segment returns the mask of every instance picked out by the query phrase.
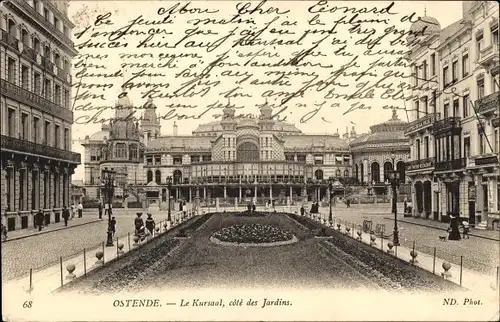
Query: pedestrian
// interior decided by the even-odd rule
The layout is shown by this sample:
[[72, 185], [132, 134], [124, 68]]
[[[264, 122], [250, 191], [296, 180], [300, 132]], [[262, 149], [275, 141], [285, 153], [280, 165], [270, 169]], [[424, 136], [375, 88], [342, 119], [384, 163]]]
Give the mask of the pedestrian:
[[1, 224], [1, 228], [2, 240], [6, 241], [5, 240], [7, 239], [7, 227], [5, 225]]
[[347, 198], [346, 203], [347, 208], [350, 208], [350, 200], [351, 199]]
[[71, 219], [74, 219], [76, 211], [76, 205], [73, 203], [71, 206]]
[[63, 216], [64, 223], [67, 228], [68, 225], [68, 220], [70, 216], [69, 210], [68, 210], [66, 206], [64, 206], [62, 213], [62, 218]]
[[301, 216], [304, 216], [305, 214], [305, 209], [303, 204], [300, 209]]
[[42, 229], [43, 224], [44, 216], [42, 209], [41, 208], [35, 216], [35, 222], [37, 227], [38, 225], [38, 231], [41, 231]]
[[114, 237], [116, 229], [116, 220], [114, 216], [111, 218], [110, 225], [110, 230], [112, 233], [113, 237]]
[[408, 204], [407, 206], [407, 201], [405, 198], [404, 203], [404, 212], [402, 213], [406, 214], [407, 212], [407, 208]]
[[98, 207], [99, 219], [102, 219], [102, 209], [103, 211], [102, 206], [102, 205], [99, 201]]
[[463, 227], [463, 239], [469, 239], [469, 226], [468, 224], [464, 224]]
[[450, 221], [449, 234], [448, 239], [451, 240], [459, 240], [461, 239], [459, 229], [458, 222], [458, 218], [452, 214], [450, 212]]
[[148, 213], [147, 215], [148, 217], [145, 224], [146, 228], [150, 233], [152, 236], [154, 231], [155, 226], [155, 222], [153, 218], [151, 213]]
[[144, 222], [142, 218], [141, 219], [142, 214], [141, 212], [137, 212], [136, 214], [137, 216], [134, 220], [135, 231], [135, 235], [137, 236], [141, 236], [143, 234], [144, 226]]
[[78, 206], [78, 218], [82, 218], [83, 212], [83, 206], [81, 202], [80, 202]]
[[256, 211], [256, 207], [255, 203], [252, 203], [252, 212], [255, 212]]

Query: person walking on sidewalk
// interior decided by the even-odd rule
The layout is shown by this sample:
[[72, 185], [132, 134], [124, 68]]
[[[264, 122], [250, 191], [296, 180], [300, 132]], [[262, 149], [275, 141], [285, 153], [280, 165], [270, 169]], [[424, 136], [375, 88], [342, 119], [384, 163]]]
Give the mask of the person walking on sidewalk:
[[148, 213], [147, 215], [148, 217], [145, 224], [146, 228], [150, 233], [151, 236], [153, 236], [155, 226], [155, 222], [153, 218], [151, 213]]
[[68, 225], [68, 220], [70, 216], [70, 215], [69, 211], [65, 205], [62, 212], [62, 215], [64, 222], [66, 228]]
[[81, 202], [80, 202], [77, 208], [78, 210], [78, 218], [82, 218], [83, 208], [83, 206]]
[[463, 239], [469, 239], [469, 224], [467, 222], [463, 222]]
[[42, 211], [42, 209], [40, 209], [35, 216], [35, 222], [37, 227], [38, 225], [38, 231], [41, 231], [42, 229], [44, 217], [44, 215]]
[[5, 225], [1, 224], [1, 229], [2, 239], [3, 241], [7, 240], [7, 227]]
[[74, 219], [76, 211], [76, 205], [73, 203], [71, 206], [71, 219]]
[[110, 225], [110, 230], [112, 233], [113, 237], [114, 237], [116, 230], [116, 220], [114, 216], [111, 218]]
[[98, 209], [99, 219], [102, 219], [102, 209], [103, 211], [102, 206], [102, 205], [100, 202], [98, 205]]

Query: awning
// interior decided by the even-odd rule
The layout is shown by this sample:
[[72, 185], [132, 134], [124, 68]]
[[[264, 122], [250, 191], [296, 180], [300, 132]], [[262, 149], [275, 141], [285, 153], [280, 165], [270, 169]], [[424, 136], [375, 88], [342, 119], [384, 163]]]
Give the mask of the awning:
[[317, 160], [323, 160], [323, 156], [315, 156], [314, 159]]
[[342, 162], [340, 161], [342, 161], [342, 157], [337, 157], [339, 156], [335, 157], [336, 161]]

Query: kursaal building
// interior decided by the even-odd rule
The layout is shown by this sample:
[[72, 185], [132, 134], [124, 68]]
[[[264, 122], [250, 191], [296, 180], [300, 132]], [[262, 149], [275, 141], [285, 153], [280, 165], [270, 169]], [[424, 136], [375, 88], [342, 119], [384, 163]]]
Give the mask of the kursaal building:
[[188, 136], [177, 135], [177, 126], [174, 122], [172, 135], [162, 136], [160, 123], [153, 100], [149, 99], [140, 109], [144, 111], [141, 121], [122, 120], [134, 110], [127, 95], [122, 94], [116, 103], [114, 122], [102, 126], [102, 130], [87, 137], [82, 144], [85, 148], [85, 198], [96, 201], [103, 198], [101, 179], [103, 170], [112, 168], [116, 173], [115, 201], [125, 204], [136, 203], [159, 206], [162, 210], [167, 206], [169, 198], [191, 202], [198, 198], [202, 204], [219, 198], [219, 202], [232, 205], [236, 202], [263, 202], [273, 200], [278, 204], [316, 200], [329, 201], [329, 182], [333, 181], [333, 191], [339, 198], [348, 195], [354, 198], [377, 194], [389, 196], [388, 181], [390, 172], [396, 168], [401, 178], [405, 179], [405, 164], [408, 160], [409, 144], [403, 132], [408, 123], [398, 119], [395, 110], [389, 121], [371, 127], [372, 133], [358, 136], [353, 128], [341, 136], [337, 133], [316, 135], [304, 134], [292, 124], [272, 119], [272, 107], [264, 106], [254, 118], [235, 118], [235, 109], [229, 105], [223, 109], [223, 119], [200, 125]]
[[71, 135], [73, 120], [73, 113], [70, 106], [71, 78], [71, 60], [77, 53], [71, 38], [71, 31], [74, 26], [67, 16], [68, 0], [26, 0], [22, 1], [3, 1], [0, 7], [0, 87], [1, 133], [1, 207], [2, 223], [10, 230], [32, 227], [34, 214], [41, 209], [45, 217], [45, 224], [61, 221], [63, 206], [70, 206], [70, 193], [71, 177], [81, 160], [80, 154], [71, 151]]

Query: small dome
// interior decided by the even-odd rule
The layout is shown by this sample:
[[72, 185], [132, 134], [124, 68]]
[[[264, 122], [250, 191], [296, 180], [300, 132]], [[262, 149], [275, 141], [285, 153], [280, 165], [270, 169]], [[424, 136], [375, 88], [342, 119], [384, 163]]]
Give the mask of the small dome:
[[426, 35], [438, 32], [441, 30], [440, 24], [437, 19], [427, 16], [423, 16], [425, 17], [420, 17], [419, 20], [411, 25], [410, 30], [411, 33], [417, 33], [420, 35]]
[[103, 141], [105, 137], [106, 138], [109, 137], [109, 131], [100, 131], [91, 135], [89, 139], [93, 141]]

